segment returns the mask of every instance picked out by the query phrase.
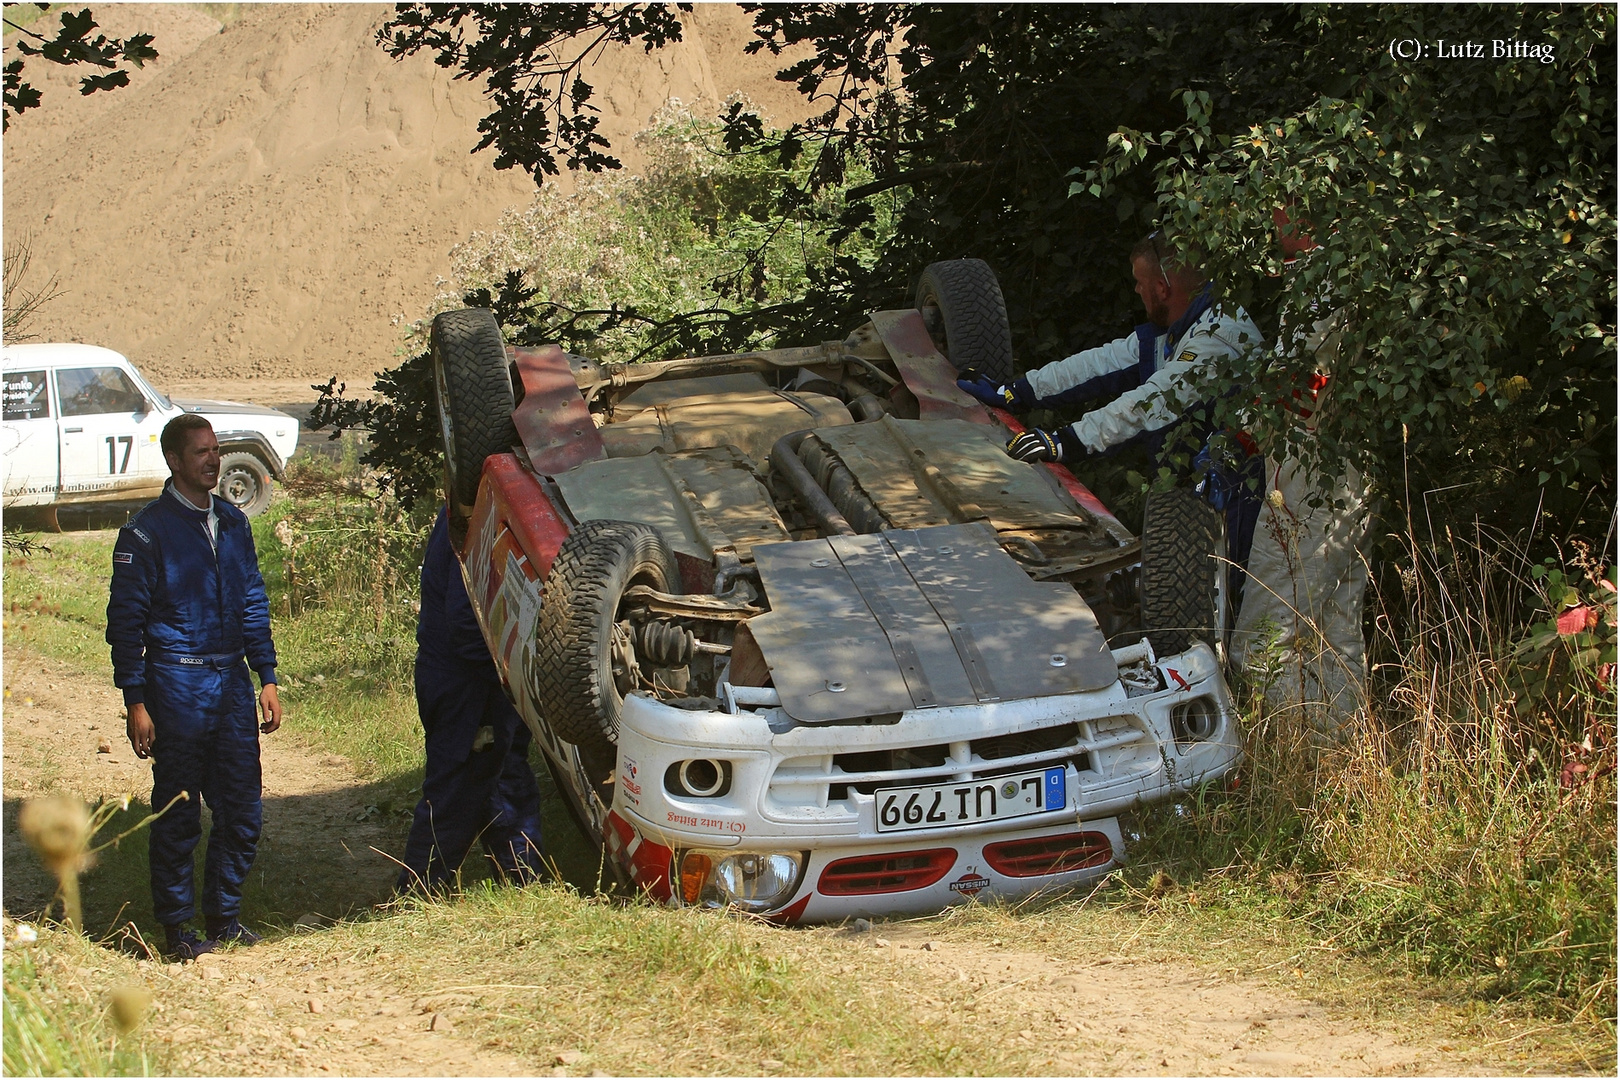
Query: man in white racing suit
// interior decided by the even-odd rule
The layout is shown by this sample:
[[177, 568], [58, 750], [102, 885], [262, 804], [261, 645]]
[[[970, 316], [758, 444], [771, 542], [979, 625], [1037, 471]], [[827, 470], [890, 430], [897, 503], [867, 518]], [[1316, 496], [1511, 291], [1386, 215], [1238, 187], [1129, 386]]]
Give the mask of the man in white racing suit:
[[1031, 429], [1010, 440], [1007, 452], [1021, 460], [1074, 462], [1090, 454], [1104, 453], [1140, 436], [1161, 447], [1170, 429], [1199, 406], [1198, 377], [1218, 359], [1239, 357], [1261, 346], [1261, 334], [1242, 308], [1226, 309], [1217, 302], [1200, 269], [1182, 264], [1156, 231], [1133, 247], [1130, 260], [1136, 289], [1149, 319], [1131, 334], [1042, 367], [1002, 386], [968, 371], [958, 385], [985, 403], [1015, 411], [1080, 403], [1108, 396], [1114, 399], [1054, 432]]
[[[1364, 479], [1356, 469], [1344, 465], [1323, 490], [1298, 459], [1278, 449], [1266, 447], [1265, 492], [1247, 564], [1248, 581], [1229, 647], [1232, 661], [1263, 686], [1272, 709], [1298, 709], [1313, 743], [1320, 745], [1340, 739], [1346, 724], [1366, 703], [1367, 661], [1362, 629], [1362, 608], [1369, 573], [1361, 549], [1368, 531], [1368, 495]], [[1281, 328], [1277, 349], [1313, 357], [1318, 376], [1312, 381], [1312, 397], [1294, 412], [1307, 440], [1313, 439], [1325, 399], [1326, 376], [1335, 367], [1343, 311], [1295, 332]], [[1279, 210], [1276, 219], [1283, 251], [1291, 259], [1316, 247], [1300, 226]]]

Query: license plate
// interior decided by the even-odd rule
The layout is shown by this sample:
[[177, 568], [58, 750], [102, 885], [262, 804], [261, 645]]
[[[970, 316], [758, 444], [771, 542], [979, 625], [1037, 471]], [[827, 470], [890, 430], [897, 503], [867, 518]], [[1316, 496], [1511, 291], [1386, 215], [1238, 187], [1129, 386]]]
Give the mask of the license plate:
[[879, 833], [959, 826], [985, 821], [1010, 819], [1047, 811], [1064, 809], [1066, 805], [1065, 768], [1053, 767], [1041, 771], [969, 781], [914, 787], [879, 789], [875, 792], [877, 827]]

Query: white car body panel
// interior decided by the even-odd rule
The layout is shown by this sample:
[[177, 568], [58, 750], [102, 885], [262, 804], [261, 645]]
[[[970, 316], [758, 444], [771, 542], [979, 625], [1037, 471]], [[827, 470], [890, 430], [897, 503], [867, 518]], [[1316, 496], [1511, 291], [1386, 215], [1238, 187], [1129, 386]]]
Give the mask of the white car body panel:
[[74, 343], [7, 345], [4, 350], [5, 407], [0, 452], [4, 457], [3, 500], [6, 507], [46, 506], [144, 499], [157, 495], [169, 474], [158, 440], [164, 425], [184, 411], [197, 412], [211, 420], [225, 452], [252, 445], [277, 476], [296, 450], [300, 426], [295, 418], [275, 410], [227, 402], [177, 403], [156, 391], [125, 356], [107, 348]]

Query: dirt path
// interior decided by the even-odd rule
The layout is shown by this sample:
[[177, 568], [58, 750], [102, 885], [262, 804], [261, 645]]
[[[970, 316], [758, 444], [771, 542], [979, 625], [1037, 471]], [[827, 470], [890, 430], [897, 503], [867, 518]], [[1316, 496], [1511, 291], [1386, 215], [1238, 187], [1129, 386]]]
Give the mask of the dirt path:
[[[14, 914], [40, 909], [55, 889], [38, 869], [9, 824], [17, 799], [53, 791], [73, 792], [90, 801], [130, 795], [143, 802], [151, 792], [151, 764], [135, 757], [126, 737], [121, 694], [112, 686], [110, 672], [88, 673], [9, 640], [5, 643], [4, 738], [5, 793], [8, 826], [4, 838], [6, 910]], [[256, 869], [290, 868], [293, 882], [319, 873], [349, 880], [356, 896], [374, 896], [385, 892], [396, 868], [374, 849], [395, 850], [403, 841], [398, 824], [366, 817], [366, 801], [348, 759], [316, 750], [292, 726], [262, 740], [265, 812], [264, 839]], [[131, 898], [136, 912], [146, 898]]]
[[[978, 987], [968, 1005], [983, 1028], [1031, 1047], [1050, 1048], [1045, 1070], [1058, 1075], [1335, 1075], [1350, 1076], [1495, 1073], [1517, 1069], [1487, 1054], [1458, 1052], [1459, 1044], [1395, 1021], [1375, 1022], [1344, 1008], [1325, 1006], [1257, 977], [1242, 977], [1225, 970], [1215, 955], [1209, 964], [1117, 953], [1080, 961], [962, 941], [927, 942], [925, 933], [902, 927], [883, 935], [898, 962], [913, 967], [917, 986], [968, 982]], [[1241, 952], [1226, 959], [1243, 962]]]
[[[1206, 962], [1160, 956], [1101, 938], [1096, 953], [1046, 955], [921, 923], [854, 931], [823, 928], [803, 932], [859, 979], [888, 980], [914, 996], [921, 1024], [963, 1019], [988, 1042], [1029, 1051], [1040, 1072], [1059, 1074], [1166, 1075], [1357, 1075], [1505, 1073], [1558, 1070], [1519, 1026], [1503, 1026], [1502, 1049], [1444, 1034], [1461, 1029], [1454, 1010], [1432, 1026], [1414, 1024], [1409, 1010], [1322, 1004], [1260, 975], [1240, 975], [1215, 954]], [[314, 928], [189, 965], [142, 961], [138, 968], [160, 1004], [150, 1023], [155, 1037], [173, 1048], [171, 1067], [204, 1074], [481, 1075], [584, 1074], [590, 1063], [564, 1051], [543, 1060], [521, 1060], [483, 1042], [468, 988], [409, 986], [384, 957], [338, 956]], [[8, 812], [19, 798], [49, 790], [73, 790], [89, 798], [145, 792], [149, 768], [134, 758], [123, 735], [120, 698], [106, 679], [8, 642], [5, 648], [4, 764]], [[398, 842], [399, 825], [355, 820], [357, 780], [345, 758], [316, 753], [293, 737], [265, 740], [266, 836], [275, 838], [282, 865], [350, 874], [357, 894], [373, 895], [385, 887], [392, 866], [369, 849]], [[38, 907], [50, 891], [9, 827], [5, 837], [6, 907], [14, 915]]]

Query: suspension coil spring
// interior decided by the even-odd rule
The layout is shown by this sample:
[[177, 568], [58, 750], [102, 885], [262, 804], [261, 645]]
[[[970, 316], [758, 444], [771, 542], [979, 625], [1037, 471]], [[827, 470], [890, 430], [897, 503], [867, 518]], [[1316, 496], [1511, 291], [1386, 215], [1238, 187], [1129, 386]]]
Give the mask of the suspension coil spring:
[[697, 652], [697, 640], [692, 631], [671, 622], [656, 620], [641, 624], [635, 631], [635, 646], [638, 657], [655, 667], [679, 667], [689, 665]]

